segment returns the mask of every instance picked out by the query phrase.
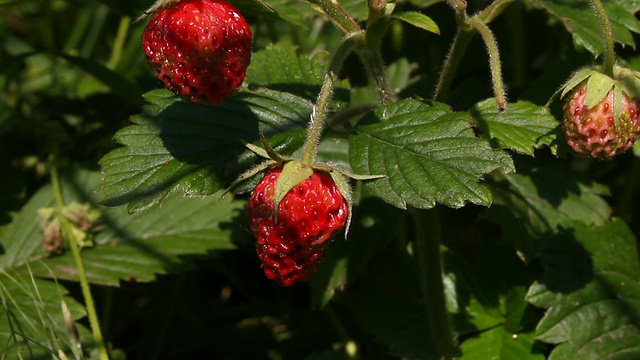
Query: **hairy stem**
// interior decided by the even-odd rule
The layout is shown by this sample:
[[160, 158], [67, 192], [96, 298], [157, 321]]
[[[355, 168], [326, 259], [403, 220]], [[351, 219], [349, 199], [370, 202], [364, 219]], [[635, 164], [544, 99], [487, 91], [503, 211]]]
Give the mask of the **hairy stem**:
[[479, 32], [486, 46], [488, 54], [492, 80], [493, 90], [497, 106], [500, 112], [504, 111], [506, 108], [506, 94], [503, 80], [502, 71], [498, 47], [494, 35], [485, 23], [475, 18], [469, 19], [469, 23], [475, 30]]
[[373, 81], [379, 103], [382, 105], [386, 105], [395, 102], [395, 96], [390, 84], [382, 58], [379, 46], [372, 47], [366, 47], [361, 50], [359, 55], [367, 71], [369, 78]]
[[465, 52], [475, 33], [472, 31], [467, 31], [459, 27], [458, 30], [454, 37], [453, 42], [445, 60], [443, 68], [438, 81], [434, 95], [434, 101], [446, 102], [451, 85], [452, 82], [461, 60]]
[[[65, 216], [60, 216], [62, 227], [63, 237], [69, 244], [78, 274], [92, 333], [97, 347], [100, 360], [108, 360], [109, 356], [104, 341], [99, 322], [95, 305], [80, 252], [80, 247], [75, 238], [71, 233], [69, 220]], [[51, 178], [55, 196], [57, 211], [61, 214], [65, 204], [59, 180], [59, 176], [55, 156], [51, 155], [49, 161], [51, 169]]]
[[606, 12], [600, 0], [590, 0], [593, 7], [599, 20], [602, 32], [604, 49], [603, 50], [603, 69], [605, 74], [613, 78], [614, 56], [614, 47], [612, 29]]
[[359, 26], [351, 16], [349, 16], [341, 5], [337, 0], [320, 0], [316, 1], [312, 1], [319, 5], [322, 10], [335, 25], [346, 34], [362, 31]]
[[328, 69], [325, 75], [321, 89], [316, 102], [313, 108], [305, 142], [303, 146], [301, 162], [306, 165], [310, 165], [314, 163], [317, 152], [318, 143], [321, 137], [328, 110], [329, 103], [333, 95], [334, 87], [334, 83], [343, 64], [348, 55], [358, 46], [364, 42], [364, 32], [360, 31], [346, 35], [336, 50], [332, 58]]
[[493, 19], [503, 12], [506, 7], [516, 0], [496, 0], [485, 8], [478, 14], [475, 17], [479, 19], [486, 24], [490, 23]]
[[441, 237], [440, 221], [437, 208], [427, 210], [411, 209], [416, 233], [415, 251], [420, 271], [421, 284], [432, 344], [436, 345], [437, 357], [441, 359], [450, 359], [457, 354], [458, 350], [455, 343], [453, 330], [446, 306], [444, 291], [440, 253]]

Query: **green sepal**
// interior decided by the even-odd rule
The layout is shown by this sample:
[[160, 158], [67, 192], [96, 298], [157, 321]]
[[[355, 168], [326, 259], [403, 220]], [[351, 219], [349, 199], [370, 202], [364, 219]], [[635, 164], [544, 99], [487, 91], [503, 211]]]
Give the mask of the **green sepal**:
[[567, 94], [567, 93], [571, 91], [581, 83], [589, 78], [594, 72], [594, 68], [590, 67], [586, 67], [588, 68], [583, 68], [579, 70], [572, 74], [568, 80], [562, 85], [561, 90], [560, 98], [564, 98]]
[[616, 82], [615, 80], [608, 76], [599, 72], [594, 71], [588, 78], [588, 84], [584, 102], [585, 106], [589, 109], [591, 109], [597, 105], [608, 93], [612, 89]]
[[306, 179], [312, 176], [314, 172], [313, 168], [305, 165], [297, 161], [290, 161], [285, 163], [276, 184], [276, 191], [274, 199], [274, 211], [276, 224], [278, 220], [278, 213], [279, 205], [282, 200], [289, 191]]
[[[254, 176], [268, 168], [273, 166], [279, 162], [274, 160], [268, 159], [253, 167], [249, 169], [243, 173], [232, 182], [225, 190], [220, 197], [220, 200], [224, 198], [228, 192], [240, 183]], [[261, 150], [261, 148], [257, 148]]]
[[260, 139], [263, 145], [263, 148], [250, 143], [244, 143], [245, 147], [246, 147], [257, 155], [266, 159], [268, 159], [244, 172], [229, 185], [221, 195], [220, 199], [224, 198], [228, 192], [240, 183], [250, 178], [267, 169], [292, 160], [292, 158], [286, 157], [279, 154], [272, 148], [263, 134], [260, 134]]
[[265, 136], [261, 133], [260, 135], [260, 139], [263, 145], [267, 155], [266, 158], [269, 158], [274, 160], [278, 162], [284, 162], [292, 160], [292, 158], [283, 156], [277, 153], [273, 148], [268, 142]]
[[617, 80], [621, 83], [623, 87], [623, 91], [631, 98], [636, 97], [640, 97], [640, 72], [620, 66], [616, 65], [614, 68], [614, 75]]
[[177, 2], [180, 0], [156, 0], [152, 6], [142, 13], [139, 17], [134, 20], [134, 23], [137, 23], [156, 13], [160, 8], [166, 7], [170, 5], [175, 2]]
[[348, 178], [351, 178], [355, 180], [373, 180], [383, 178], [387, 175], [364, 175], [356, 174], [349, 170], [336, 166], [328, 164], [320, 163], [316, 163], [311, 165], [312, 169], [323, 171], [329, 173], [336, 171], [340, 173]]
[[348, 178], [339, 171], [331, 171], [329, 173], [339, 191], [347, 203], [348, 207], [348, 215], [346, 224], [345, 229], [345, 233], [344, 235], [346, 240], [348, 233], [352, 217], [352, 209], [353, 201], [352, 190]]

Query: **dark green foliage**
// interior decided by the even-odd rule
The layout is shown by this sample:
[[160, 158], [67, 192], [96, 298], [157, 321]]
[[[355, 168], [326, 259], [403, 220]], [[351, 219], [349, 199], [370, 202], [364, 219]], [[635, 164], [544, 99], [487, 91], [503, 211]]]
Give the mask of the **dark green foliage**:
[[[509, 100], [506, 112], [500, 113], [492, 96], [487, 53], [479, 35], [469, 41], [444, 101], [431, 100], [457, 25], [453, 11], [445, 1], [415, 0], [395, 2], [395, 20], [376, 26], [387, 31], [380, 49], [396, 102], [380, 106], [374, 86], [356, 55], [349, 56], [340, 70], [317, 158], [359, 175], [385, 175], [373, 180], [353, 180], [353, 218], [346, 240], [338, 235], [313, 279], [290, 288], [280, 287], [263, 276], [245, 211], [247, 195], [262, 174], [251, 177], [221, 196], [235, 178], [264, 160], [244, 145], [261, 145], [261, 134], [280, 155], [300, 157], [308, 123], [332, 57], [344, 34], [317, 9], [322, 0], [233, 0], [246, 15], [254, 32], [254, 52], [245, 83], [221, 106], [207, 106], [182, 100], [165, 90], [145, 62], [139, 38], [146, 21], [132, 22], [153, 2], [116, 0], [0, 0], [0, 359], [23, 359], [92, 357], [96, 352], [75, 262], [67, 243], [56, 244], [55, 221], [70, 221], [73, 236], [84, 241], [82, 257], [112, 359], [433, 359], [439, 354], [430, 323], [432, 309], [426, 307], [416, 238], [420, 227], [410, 214], [415, 211], [439, 212], [441, 228], [427, 233], [427, 242], [441, 237], [440, 255], [447, 312], [453, 325], [458, 355], [464, 359], [640, 359], [640, 267], [637, 235], [640, 231], [640, 151], [636, 149], [606, 162], [577, 157], [566, 146], [560, 130], [561, 102], [543, 106], [575, 69], [598, 62], [604, 47], [590, 0], [467, 1], [469, 16], [497, 3], [496, 17], [488, 25], [497, 38]], [[640, 71], [638, 0], [603, 1], [610, 18], [619, 62]], [[344, 10], [364, 27], [369, 18], [366, 0], [341, 0]], [[60, 193], [66, 210], [79, 206], [88, 211], [85, 223], [55, 207]], [[60, 179], [59, 192], [50, 179]]]

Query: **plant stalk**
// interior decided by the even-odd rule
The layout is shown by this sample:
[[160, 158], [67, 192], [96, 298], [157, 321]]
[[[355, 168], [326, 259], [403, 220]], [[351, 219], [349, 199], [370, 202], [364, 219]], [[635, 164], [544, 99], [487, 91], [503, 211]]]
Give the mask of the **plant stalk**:
[[503, 112], [506, 108], [507, 101], [506, 96], [498, 47], [494, 35], [485, 23], [476, 18], [470, 18], [469, 23], [475, 30], [479, 32], [486, 46], [488, 54], [491, 73], [494, 96], [496, 97], [497, 106], [500, 112]]
[[603, 38], [603, 69], [605, 74], [613, 78], [614, 74], [613, 70], [614, 66], [614, 47], [612, 30], [608, 16], [600, 0], [590, 0], [591, 3], [599, 20]]
[[[70, 224], [67, 218], [60, 216], [62, 227], [63, 237], [69, 244], [78, 274], [92, 333], [97, 347], [100, 360], [109, 360], [109, 356], [104, 341], [100, 326], [94, 301], [91, 292], [90, 287], [80, 253], [80, 247], [76, 241], [75, 237], [71, 235]], [[51, 177], [56, 203], [56, 207], [59, 214], [61, 214], [65, 205], [59, 180], [59, 176], [55, 155], [50, 155], [49, 161], [51, 170]]]
[[475, 33], [475, 32], [464, 29], [459, 27], [454, 37], [453, 42], [445, 60], [444, 65], [437, 84], [435, 92], [433, 97], [435, 101], [446, 102], [453, 79], [462, 58]]
[[453, 330], [446, 306], [440, 253], [441, 237], [442, 237], [437, 207], [429, 210], [410, 209], [413, 216], [416, 236], [415, 251], [420, 271], [421, 284], [432, 344], [436, 347], [437, 358], [444, 359], [452, 359], [458, 352], [455, 342]]
[[348, 15], [344, 9], [337, 0], [319, 0], [317, 1], [312, 1], [320, 5], [322, 10], [335, 25], [346, 34], [362, 31], [358, 24], [354, 21], [352, 17]]
[[317, 149], [322, 133], [327, 115], [329, 103], [333, 95], [335, 81], [343, 64], [347, 57], [353, 50], [364, 42], [364, 32], [360, 31], [346, 35], [336, 50], [330, 62], [329, 68], [325, 74], [322, 86], [312, 112], [306, 138], [303, 147], [301, 161], [303, 165], [310, 165], [314, 163], [317, 153]]
[[395, 100], [394, 92], [390, 84], [382, 58], [379, 46], [373, 47], [365, 47], [360, 52], [360, 57], [365, 67], [370, 78], [373, 81], [376, 92], [378, 98], [378, 102], [382, 105], [386, 105], [394, 102]]

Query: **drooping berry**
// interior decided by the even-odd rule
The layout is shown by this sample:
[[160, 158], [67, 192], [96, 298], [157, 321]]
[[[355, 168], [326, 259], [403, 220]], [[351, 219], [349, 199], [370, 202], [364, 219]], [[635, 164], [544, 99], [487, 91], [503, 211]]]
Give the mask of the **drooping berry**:
[[630, 98], [626, 93], [622, 92], [619, 98], [621, 102], [619, 116], [615, 116], [616, 102], [615, 90], [611, 89], [595, 106], [589, 108], [584, 104], [589, 84], [585, 81], [574, 89], [570, 94], [564, 106], [564, 113], [563, 130], [568, 144], [579, 154], [601, 159], [609, 158], [625, 152], [633, 146], [640, 136], [640, 106], [637, 98]]
[[277, 217], [274, 208], [277, 182], [283, 169], [278, 168], [269, 172], [255, 188], [250, 198], [247, 208], [251, 223], [251, 228], [257, 238], [257, 252], [266, 276], [282, 285], [289, 286], [301, 280], [306, 280], [315, 272], [318, 264], [325, 255], [331, 238], [345, 227], [348, 217], [349, 208], [347, 203], [332, 178], [324, 172], [317, 171], [290, 190], [279, 203]]
[[158, 78], [163, 81], [165, 86], [176, 94], [194, 101], [215, 104], [220, 104], [243, 82], [251, 57], [252, 33], [247, 21], [236, 7], [224, 0], [183, 0], [176, 2], [171, 2], [157, 11], [144, 30], [142, 37], [142, 47], [151, 66], [156, 70]]

